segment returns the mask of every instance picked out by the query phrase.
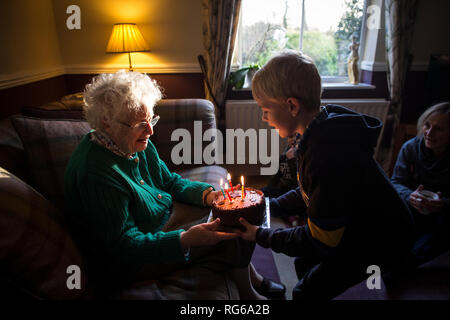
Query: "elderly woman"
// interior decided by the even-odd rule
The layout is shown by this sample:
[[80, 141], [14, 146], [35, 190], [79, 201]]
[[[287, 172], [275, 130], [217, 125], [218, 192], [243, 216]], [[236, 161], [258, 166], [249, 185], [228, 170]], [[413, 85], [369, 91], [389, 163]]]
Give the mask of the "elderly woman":
[[69, 220], [94, 266], [94, 273], [103, 280], [102, 284], [114, 282], [121, 286], [140, 279], [156, 279], [172, 271], [197, 263], [204, 263], [207, 267], [216, 271], [234, 270], [240, 294], [247, 298], [263, 298], [256, 293], [250, 283], [248, 267], [254, 246], [237, 239], [237, 234], [218, 231], [219, 219], [209, 223], [193, 224], [182, 229], [168, 231], [165, 227], [171, 215], [172, 200], [199, 206], [209, 206], [221, 191], [214, 191], [212, 186], [206, 183], [190, 181], [170, 172], [165, 164], [159, 157], [156, 148], [149, 139], [159, 118], [153, 111], [154, 106], [161, 97], [161, 93], [156, 83], [144, 74], [120, 71], [114, 74], [101, 74], [85, 87], [85, 115], [93, 130], [86, 135], [72, 155], [65, 174], [65, 195], [70, 214]]
[[[400, 150], [391, 181], [401, 196], [409, 205], [415, 219], [417, 233], [416, 242], [413, 248], [413, 263], [418, 264], [428, 260], [450, 248], [449, 228], [450, 214], [450, 102], [444, 102], [433, 106], [426, 110], [420, 117], [417, 124], [417, 136], [404, 144]], [[430, 199], [424, 191], [432, 191], [435, 195], [435, 199]]]

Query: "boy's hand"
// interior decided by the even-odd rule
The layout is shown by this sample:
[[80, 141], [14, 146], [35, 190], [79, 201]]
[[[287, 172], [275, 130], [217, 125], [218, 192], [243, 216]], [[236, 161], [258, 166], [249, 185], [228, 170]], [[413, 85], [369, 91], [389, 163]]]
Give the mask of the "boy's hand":
[[239, 220], [240, 223], [244, 226], [246, 230], [244, 231], [240, 231], [240, 235], [242, 239], [255, 242], [256, 240], [256, 234], [259, 227], [251, 224], [247, 222], [244, 218], [241, 217]]

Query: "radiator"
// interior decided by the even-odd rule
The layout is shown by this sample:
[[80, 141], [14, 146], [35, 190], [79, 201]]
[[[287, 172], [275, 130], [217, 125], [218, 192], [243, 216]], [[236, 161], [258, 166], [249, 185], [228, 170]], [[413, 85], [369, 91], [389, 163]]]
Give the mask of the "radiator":
[[359, 113], [364, 114], [375, 117], [379, 119], [384, 123], [388, 112], [389, 101], [382, 99], [324, 99], [321, 101], [321, 105], [331, 104], [335, 104], [343, 106], [353, 110]]
[[[227, 100], [225, 108], [226, 129], [242, 129], [245, 131], [249, 129], [273, 129], [268, 124], [262, 121], [262, 112], [254, 100]], [[378, 118], [384, 123], [388, 112], [389, 101], [382, 99], [325, 99], [321, 101], [321, 105], [334, 104], [344, 106], [357, 112]], [[239, 168], [233, 166], [233, 169], [250, 174], [260, 174], [256, 171], [261, 165], [250, 165]], [[283, 139], [279, 137], [279, 150], [280, 154], [284, 151], [287, 145], [287, 139]], [[381, 139], [381, 133], [375, 151], [376, 156]], [[230, 163], [236, 165], [237, 161]], [[246, 146], [249, 153], [249, 146]], [[269, 145], [267, 150], [271, 150]]]
[[[272, 129], [267, 123], [262, 121], [262, 112], [254, 100], [226, 100], [225, 113], [226, 129], [241, 129], [246, 132], [249, 129], [254, 129], [259, 132], [260, 129], [266, 129], [268, 138]], [[234, 159], [227, 161], [227, 169], [230, 171], [240, 175], [264, 175], [264, 174], [261, 168], [266, 167], [259, 162], [258, 160], [256, 164], [252, 164], [247, 161], [243, 164], [239, 161], [237, 154], [237, 147], [235, 144], [234, 149]], [[272, 157], [278, 157], [285, 150], [287, 143], [287, 139], [282, 139], [276, 134], [278, 138], [278, 147], [275, 151], [276, 154]], [[252, 151], [249, 145], [245, 145], [245, 154], [249, 159], [249, 156]], [[267, 138], [267, 149], [271, 155], [271, 139]]]

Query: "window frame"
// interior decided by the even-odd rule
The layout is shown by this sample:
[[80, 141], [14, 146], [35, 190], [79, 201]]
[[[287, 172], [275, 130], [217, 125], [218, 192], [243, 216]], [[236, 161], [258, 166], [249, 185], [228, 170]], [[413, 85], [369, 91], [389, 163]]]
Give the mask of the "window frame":
[[[359, 44], [358, 55], [359, 53], [358, 69], [361, 70], [362, 62], [362, 57], [364, 57], [366, 45], [367, 35], [366, 25], [367, 21], [367, 10], [368, 4], [371, 0], [364, 0], [363, 7], [362, 25], [359, 40]], [[351, 88], [358, 87], [358, 85], [348, 84], [348, 76], [321, 76], [323, 86], [326, 87], [328, 83], [330, 86], [334, 86], [337, 84], [342, 85], [342, 88], [348, 87]], [[238, 58], [236, 53], [239, 49], [238, 39], [239, 39], [241, 31], [240, 27], [241, 19], [240, 15], [239, 20], [238, 29], [236, 42], [233, 53], [231, 69], [231, 73], [243, 67], [238, 63]], [[249, 90], [249, 87], [245, 87], [237, 90]], [[242, 9], [241, 5], [241, 10], [239, 14], [241, 15]], [[381, 0], [382, 2], [385, 0]], [[307, 0], [300, 0], [305, 1]]]

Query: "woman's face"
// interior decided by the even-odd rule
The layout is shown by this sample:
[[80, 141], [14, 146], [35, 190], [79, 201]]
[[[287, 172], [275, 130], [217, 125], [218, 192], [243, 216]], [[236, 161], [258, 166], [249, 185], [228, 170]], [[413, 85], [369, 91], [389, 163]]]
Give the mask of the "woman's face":
[[152, 120], [153, 114], [148, 108], [144, 107], [136, 113], [123, 113], [115, 120], [112, 121], [116, 122], [106, 130], [110, 137], [119, 147], [123, 151], [129, 155], [145, 150], [147, 148], [148, 140], [153, 133], [153, 128], [150, 122]]
[[435, 150], [445, 149], [449, 145], [450, 141], [450, 115], [446, 114], [432, 114], [425, 120], [422, 128], [425, 142], [425, 146], [430, 149]]

